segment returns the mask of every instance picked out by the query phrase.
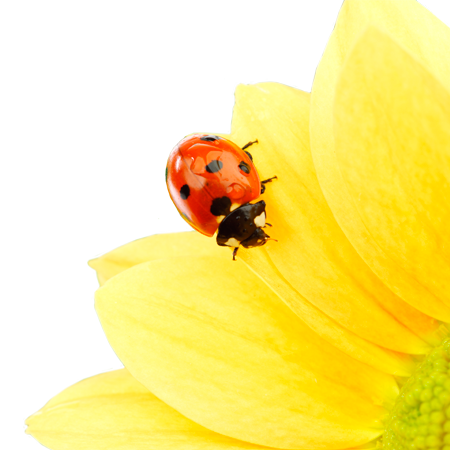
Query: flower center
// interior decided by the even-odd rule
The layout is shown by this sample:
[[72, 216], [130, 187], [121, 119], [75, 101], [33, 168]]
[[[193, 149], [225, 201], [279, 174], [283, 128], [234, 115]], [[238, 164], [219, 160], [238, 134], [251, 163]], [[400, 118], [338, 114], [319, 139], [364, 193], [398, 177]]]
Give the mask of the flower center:
[[423, 449], [450, 450], [450, 339], [446, 339], [440, 346], [435, 348], [422, 363], [414, 374], [403, 387], [388, 420], [383, 439], [383, 447], [390, 450]]

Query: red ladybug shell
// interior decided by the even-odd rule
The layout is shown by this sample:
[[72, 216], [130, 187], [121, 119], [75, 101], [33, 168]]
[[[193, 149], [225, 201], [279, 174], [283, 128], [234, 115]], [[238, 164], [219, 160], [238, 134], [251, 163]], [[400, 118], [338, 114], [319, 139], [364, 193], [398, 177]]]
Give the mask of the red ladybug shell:
[[181, 215], [191, 226], [204, 235], [213, 236], [224, 217], [238, 207], [258, 198], [261, 192], [261, 185], [258, 173], [250, 157], [240, 148], [235, 144], [227, 139], [211, 135], [196, 134], [186, 137], [177, 144], [169, 155], [166, 172], [166, 180], [170, 196]]

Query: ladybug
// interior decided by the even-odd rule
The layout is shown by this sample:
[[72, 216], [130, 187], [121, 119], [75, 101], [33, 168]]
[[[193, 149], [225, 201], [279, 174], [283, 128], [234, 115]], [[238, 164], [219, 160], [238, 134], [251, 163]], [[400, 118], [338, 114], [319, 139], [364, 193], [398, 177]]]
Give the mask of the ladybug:
[[265, 202], [249, 203], [258, 198], [265, 190], [265, 184], [277, 176], [261, 181], [252, 160], [252, 155], [244, 150], [259, 141], [250, 142], [241, 148], [232, 142], [219, 136], [203, 134], [195, 134], [186, 137], [177, 144], [169, 155], [166, 170], [166, 182], [170, 196], [182, 217], [195, 229], [201, 233], [210, 237], [217, 233], [217, 245], [234, 247], [233, 261], [240, 246], [250, 248], [264, 245], [271, 238], [262, 229], [271, 224], [266, 222]]

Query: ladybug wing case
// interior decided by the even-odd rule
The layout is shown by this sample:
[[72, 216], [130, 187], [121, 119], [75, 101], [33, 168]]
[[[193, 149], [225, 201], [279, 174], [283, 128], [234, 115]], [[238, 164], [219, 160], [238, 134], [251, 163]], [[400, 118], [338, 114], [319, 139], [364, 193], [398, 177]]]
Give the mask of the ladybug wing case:
[[258, 174], [251, 160], [245, 152], [232, 142], [216, 136], [206, 135], [192, 135], [182, 140], [171, 152], [167, 166], [167, 184], [170, 196], [183, 218], [196, 230], [208, 236], [213, 236], [222, 220], [234, 209], [259, 197], [261, 190], [261, 186]]
[[204, 190], [200, 181], [189, 169], [186, 165], [182, 155], [176, 147], [170, 156], [168, 163], [169, 171], [168, 169], [167, 184], [169, 193], [181, 216], [195, 229], [201, 233], [211, 237], [218, 227], [217, 218], [211, 214], [209, 205], [212, 199], [208, 192]]

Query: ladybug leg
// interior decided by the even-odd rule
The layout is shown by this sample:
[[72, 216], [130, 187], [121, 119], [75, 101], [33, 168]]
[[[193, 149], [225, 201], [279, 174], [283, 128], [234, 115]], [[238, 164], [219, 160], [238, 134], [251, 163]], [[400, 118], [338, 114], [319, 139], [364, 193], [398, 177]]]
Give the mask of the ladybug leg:
[[236, 255], [239, 248], [240, 247], [236, 247], [235, 249], [234, 247], [233, 254], [233, 261], [236, 261]]
[[270, 182], [274, 179], [277, 179], [277, 176], [274, 176], [270, 178], [265, 180], [261, 181], [261, 184], [264, 184]]
[[243, 151], [244, 149], [245, 153], [247, 154], [251, 161], [253, 161], [253, 158], [251, 154], [247, 151], [245, 151], [245, 149], [249, 147], [255, 143], [258, 143], [258, 140], [256, 140], [254, 141], [249, 142], [244, 146], [242, 148]]
[[257, 139], [254, 141], [249, 142], [241, 148], [243, 149], [241, 150], [244, 150], [252, 145], [259, 142], [258, 141]]
[[273, 225], [267, 222], [265, 222], [265, 226], [273, 227], [271, 226]]
[[266, 234], [266, 238], [265, 241], [273, 240], [272, 241], [278, 242], [279, 241], [275, 239], [270, 237], [270, 236]]
[[273, 176], [275, 177], [272, 177], [268, 179], [261, 181], [261, 193], [262, 195], [265, 191], [265, 183], [271, 182], [273, 179], [277, 179], [277, 176]]

